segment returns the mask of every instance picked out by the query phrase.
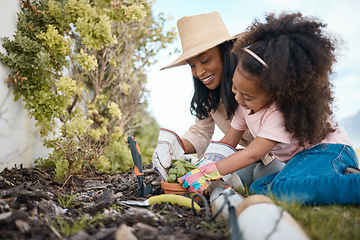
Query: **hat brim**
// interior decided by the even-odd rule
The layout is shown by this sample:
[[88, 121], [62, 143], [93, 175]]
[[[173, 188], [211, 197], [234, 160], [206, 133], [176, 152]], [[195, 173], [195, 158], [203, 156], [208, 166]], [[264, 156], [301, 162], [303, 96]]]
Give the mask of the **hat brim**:
[[211, 42], [205, 45], [200, 46], [192, 48], [192, 49], [182, 53], [179, 57], [170, 64], [160, 69], [161, 70], [167, 69], [178, 66], [185, 65], [187, 64], [187, 60], [200, 54], [204, 52], [225, 42], [235, 39], [238, 36], [237, 35], [221, 40], [222, 41]]

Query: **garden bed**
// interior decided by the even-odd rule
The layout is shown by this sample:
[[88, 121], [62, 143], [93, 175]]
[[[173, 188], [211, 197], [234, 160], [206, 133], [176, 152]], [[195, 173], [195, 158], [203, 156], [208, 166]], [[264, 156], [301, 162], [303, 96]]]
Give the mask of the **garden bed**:
[[[216, 239], [229, 239], [229, 230], [224, 223], [205, 222], [201, 212], [196, 217], [191, 209], [165, 203], [159, 204], [154, 204], [149, 207], [136, 207], [125, 205], [119, 201], [126, 200], [145, 200], [145, 198], [138, 198], [136, 193], [137, 179], [133, 171], [111, 176], [106, 175], [86, 176], [80, 178], [72, 176], [63, 183], [55, 180], [51, 169], [29, 168], [15, 169], [6, 169], [1, 172], [0, 191], [0, 239], [89, 239]], [[144, 166], [145, 177], [144, 182], [153, 186], [153, 195], [158, 195], [163, 193], [158, 175], [148, 166]]]
[[[196, 217], [192, 210], [185, 207], [163, 203], [159, 204], [154, 204], [149, 207], [136, 207], [123, 204], [121, 200], [143, 200], [147, 199], [137, 197], [136, 190], [138, 182], [133, 170], [112, 176], [96, 174], [80, 177], [70, 177], [64, 183], [55, 180], [52, 169], [36, 168], [4, 169], [0, 174], [0, 239], [69, 239], [73, 240], [124, 239], [230, 239], [230, 231], [227, 223], [221, 222], [209, 222], [205, 220], [205, 214], [201, 210]], [[311, 239], [332, 239], [347, 240], [360, 239], [360, 208], [356, 206], [302, 206], [296, 203], [284, 203], [273, 199], [276, 203], [291, 214], [299, 223]], [[153, 192], [151, 196], [162, 194], [161, 181], [156, 172], [152, 170], [150, 165], [144, 165], [144, 171], [145, 175], [144, 182], [153, 186]], [[248, 192], [241, 193], [246, 196]]]

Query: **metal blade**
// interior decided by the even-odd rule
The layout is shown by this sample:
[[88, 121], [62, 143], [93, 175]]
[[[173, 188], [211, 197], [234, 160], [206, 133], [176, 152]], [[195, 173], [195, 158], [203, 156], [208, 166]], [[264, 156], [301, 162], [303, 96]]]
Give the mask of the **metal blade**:
[[145, 185], [143, 189], [143, 197], [148, 197], [146, 196], [152, 193], [152, 185], [148, 184], [150, 185]]
[[148, 199], [144, 201], [129, 200], [123, 201], [119, 201], [122, 203], [129, 205], [142, 206], [147, 207], [145, 206], [149, 206], [149, 201]]

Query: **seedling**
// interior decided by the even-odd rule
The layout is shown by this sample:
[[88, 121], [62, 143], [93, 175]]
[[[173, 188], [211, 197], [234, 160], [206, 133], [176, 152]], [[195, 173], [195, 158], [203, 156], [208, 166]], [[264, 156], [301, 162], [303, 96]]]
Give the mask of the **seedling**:
[[61, 207], [65, 209], [65, 208], [69, 208], [74, 207], [78, 204], [76, 202], [77, 198], [77, 194], [74, 194], [72, 190], [70, 194], [70, 195], [65, 194], [61, 195], [58, 195], [58, 201]]

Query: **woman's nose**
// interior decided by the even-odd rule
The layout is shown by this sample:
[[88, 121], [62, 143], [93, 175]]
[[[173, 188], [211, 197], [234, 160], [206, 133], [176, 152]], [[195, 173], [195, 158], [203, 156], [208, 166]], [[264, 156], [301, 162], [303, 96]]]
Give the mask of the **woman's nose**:
[[196, 67], [196, 74], [199, 79], [201, 79], [205, 72], [205, 68], [200, 65]]

